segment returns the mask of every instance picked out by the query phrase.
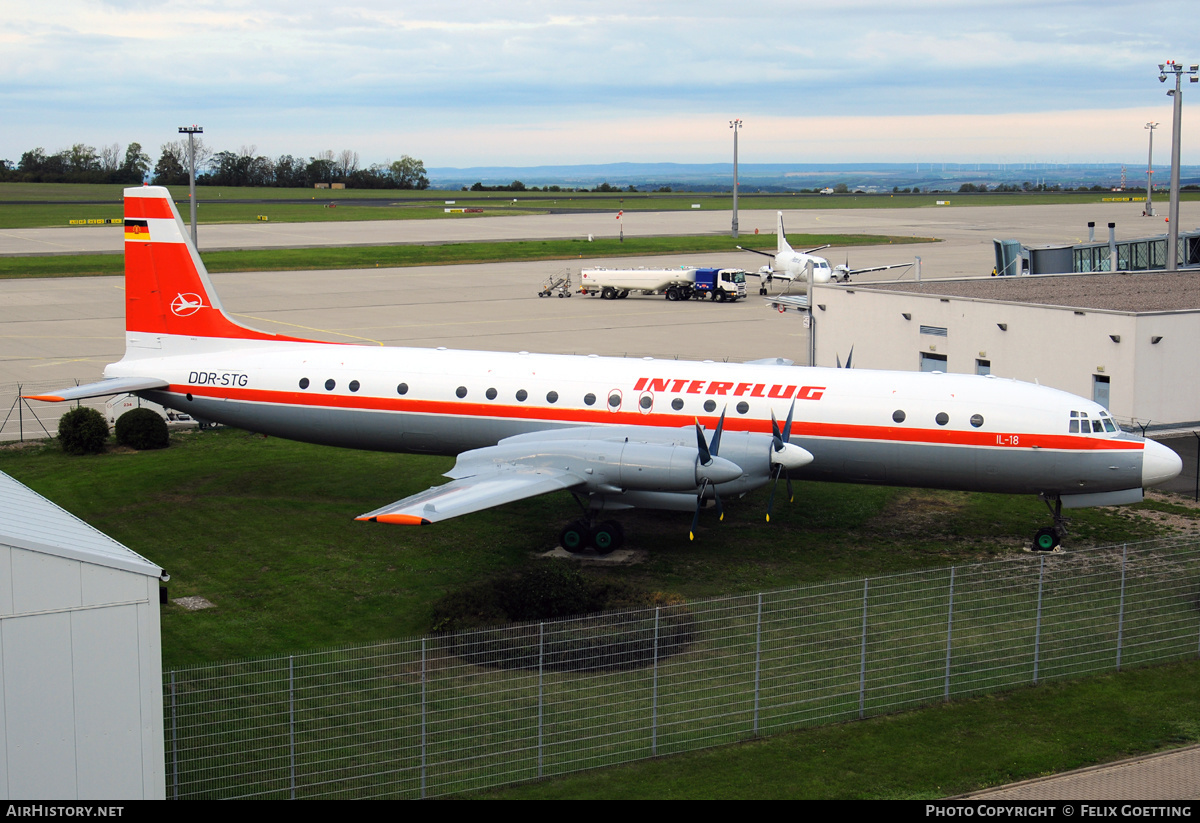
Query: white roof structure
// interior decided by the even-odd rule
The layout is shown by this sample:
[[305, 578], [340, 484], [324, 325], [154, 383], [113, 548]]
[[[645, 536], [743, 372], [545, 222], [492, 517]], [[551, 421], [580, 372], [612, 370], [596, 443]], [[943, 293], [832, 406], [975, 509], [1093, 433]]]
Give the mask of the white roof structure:
[[0, 471], [0, 543], [82, 562], [158, 577], [162, 577], [163, 571], [160, 567], [84, 522], [4, 473]]

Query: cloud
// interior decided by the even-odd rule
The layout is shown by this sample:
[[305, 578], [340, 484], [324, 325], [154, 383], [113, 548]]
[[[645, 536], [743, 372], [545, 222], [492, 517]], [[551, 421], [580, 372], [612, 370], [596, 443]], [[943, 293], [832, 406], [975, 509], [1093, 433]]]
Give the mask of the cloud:
[[[1188, 60], [1190, 6], [1179, 0], [1151, 0], [1147, 3], [997, 0], [985, 6], [954, 0], [811, 2], [663, 2], [540, 0], [504, 3], [452, 0], [437, 5], [364, 0], [338, 6], [312, 0], [259, 0], [250, 6], [231, 0], [170, 0], [149, 6], [126, 0], [64, 1], [9, 8], [0, 38], [0, 157], [15, 157], [41, 140], [48, 148], [135, 139], [148, 146], [171, 139], [177, 121], [211, 123], [214, 146], [252, 143], [300, 155], [333, 141], [366, 154], [382, 144], [425, 144], [442, 165], [513, 162], [511, 156], [560, 152], [560, 135], [570, 131], [581, 162], [670, 159], [712, 151], [703, 135], [684, 126], [737, 117], [788, 124], [783, 131], [825, 137], [772, 141], [773, 151], [839, 156], [849, 151], [901, 151], [886, 141], [859, 138], [845, 123], [871, 122], [876, 129], [925, 124], [924, 146], [957, 148], [943, 138], [948, 116], [1037, 123], [1065, 112], [1112, 112], [1106, 129], [1071, 131], [1083, 119], [1064, 115], [1058, 141], [1079, 155], [1112, 161], [1128, 142], [1113, 136], [1121, 113], [1164, 106], [1155, 65], [1170, 56]], [[982, 132], [961, 138], [980, 148], [993, 145]], [[1037, 146], [1038, 136], [1009, 136], [1008, 141]], [[628, 156], [634, 150], [656, 151], [655, 156]]]

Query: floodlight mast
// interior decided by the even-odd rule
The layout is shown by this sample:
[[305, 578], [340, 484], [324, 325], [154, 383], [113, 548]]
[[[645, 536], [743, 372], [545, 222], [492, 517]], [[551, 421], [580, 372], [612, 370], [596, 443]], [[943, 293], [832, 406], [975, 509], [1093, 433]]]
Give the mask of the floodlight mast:
[[189, 150], [189, 173], [190, 183], [189, 190], [190, 212], [192, 243], [198, 248], [197, 229], [197, 207], [195, 189], [196, 166], [195, 159], [195, 134], [203, 134], [203, 128], [193, 124], [192, 126], [179, 127], [178, 132], [182, 134], [188, 134]]
[[1147, 179], [1147, 194], [1146, 201], [1145, 216], [1150, 217], [1154, 217], [1153, 200], [1153, 137], [1154, 129], [1160, 124], [1156, 122], [1149, 122], [1144, 126], [1149, 132], [1149, 149]]
[[1200, 65], [1193, 64], [1185, 70], [1182, 64], [1171, 61], [1159, 65], [1159, 80], [1164, 83], [1169, 75], [1175, 75], [1175, 88], [1167, 92], [1168, 96], [1173, 96], [1172, 165], [1171, 170], [1170, 201], [1168, 221], [1168, 242], [1166, 271], [1176, 271], [1178, 267], [1178, 238], [1181, 128], [1182, 110], [1181, 79], [1185, 74], [1189, 76], [1189, 82], [1195, 83], [1200, 81]]
[[730, 127], [734, 132], [734, 161], [733, 184], [732, 223], [732, 237], [737, 239], [739, 235], [738, 218], [738, 132], [742, 125], [742, 121], [739, 119], [729, 121]]

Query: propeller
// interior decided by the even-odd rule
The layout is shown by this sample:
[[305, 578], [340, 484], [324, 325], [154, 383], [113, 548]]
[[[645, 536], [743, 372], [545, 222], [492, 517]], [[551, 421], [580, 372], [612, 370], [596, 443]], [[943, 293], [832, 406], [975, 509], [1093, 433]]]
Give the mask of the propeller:
[[[774, 481], [769, 499], [766, 520], [769, 524], [777, 482], [786, 469], [798, 468], [811, 462], [815, 458], [812, 454], [799, 446], [790, 444], [790, 436], [795, 404], [793, 399], [782, 431], [780, 430], [777, 419], [772, 410], [772, 423], [773, 435], [771, 448], [770, 461], [774, 468]], [[793, 502], [794, 498], [790, 476], [786, 480], [789, 502]]]
[[[701, 470], [706, 468], [719, 469], [717, 464], [720, 442], [725, 416], [724, 408], [710, 442], [706, 440], [703, 428], [697, 418], [696, 423], [697, 449], [699, 454], [697, 474], [703, 476], [697, 498], [697, 503], [688, 539], [693, 540], [698, 526], [699, 516], [707, 490], [711, 486], [714, 496], [719, 520], [723, 521], [723, 507], [715, 486], [708, 473]], [[723, 459], [720, 463], [730, 463]]]
[[[852, 345], [844, 368], [848, 369], [852, 368], [853, 345]], [[843, 368], [840, 360], [840, 356], [835, 353], [836, 365], [837, 368]]]

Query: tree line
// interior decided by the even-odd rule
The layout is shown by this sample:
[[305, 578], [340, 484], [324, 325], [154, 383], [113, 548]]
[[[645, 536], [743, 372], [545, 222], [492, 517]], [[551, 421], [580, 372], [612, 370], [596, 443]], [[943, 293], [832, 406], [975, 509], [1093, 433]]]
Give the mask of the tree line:
[[[426, 189], [430, 184], [422, 161], [405, 155], [397, 161], [360, 167], [358, 152], [345, 150], [338, 154], [329, 149], [306, 159], [286, 154], [275, 159], [258, 155], [254, 146], [243, 146], [239, 152], [225, 151], [215, 152], [200, 139], [195, 139], [197, 185], [237, 187], [246, 186], [310, 188], [318, 184], [344, 184], [347, 188], [370, 189]], [[0, 159], [0, 182], [140, 184], [148, 180], [157, 185], [186, 185], [189, 181], [189, 144], [185, 139], [162, 144], [159, 160], [152, 167], [150, 157], [138, 143], [130, 143], [122, 155], [119, 144], [97, 148], [80, 143], [50, 155], [41, 147], [23, 153], [18, 163]]]

